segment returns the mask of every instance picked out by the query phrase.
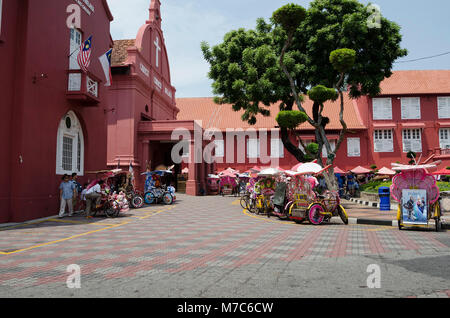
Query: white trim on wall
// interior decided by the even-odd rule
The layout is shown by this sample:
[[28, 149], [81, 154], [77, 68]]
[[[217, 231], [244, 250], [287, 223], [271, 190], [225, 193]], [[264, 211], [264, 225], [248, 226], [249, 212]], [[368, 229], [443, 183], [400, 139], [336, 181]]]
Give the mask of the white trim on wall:
[[[80, 122], [74, 112], [70, 111], [62, 118], [58, 127], [57, 138], [56, 173], [58, 175], [71, 174], [75, 172], [80, 176], [84, 176], [84, 155], [85, 151], [84, 146], [84, 136]], [[64, 149], [64, 140], [68, 141], [70, 138], [72, 143], [66, 143], [66, 147], [70, 145], [70, 149]], [[65, 161], [63, 162], [63, 157], [70, 158], [70, 164]], [[66, 125], [70, 120], [70, 126]], [[64, 164], [69, 164], [65, 168]]]

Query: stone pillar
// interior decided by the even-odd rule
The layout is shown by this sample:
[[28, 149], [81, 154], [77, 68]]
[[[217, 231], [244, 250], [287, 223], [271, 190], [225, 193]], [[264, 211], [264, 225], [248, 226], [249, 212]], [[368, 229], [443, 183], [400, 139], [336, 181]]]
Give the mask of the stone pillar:
[[145, 172], [147, 169], [147, 165], [150, 161], [150, 143], [148, 140], [144, 140], [141, 144], [142, 153], [141, 164], [142, 164], [141, 169], [139, 176], [136, 176], [136, 180], [138, 181], [138, 185], [137, 185], [139, 190], [144, 190], [146, 176], [141, 175], [141, 173]]
[[186, 194], [193, 196], [198, 196], [199, 192], [199, 189], [200, 185], [198, 181], [199, 177], [198, 172], [197, 165], [195, 162], [195, 147], [194, 140], [192, 140], [190, 145], [189, 152], [189, 160], [188, 167], [189, 169], [188, 180], [186, 183]]

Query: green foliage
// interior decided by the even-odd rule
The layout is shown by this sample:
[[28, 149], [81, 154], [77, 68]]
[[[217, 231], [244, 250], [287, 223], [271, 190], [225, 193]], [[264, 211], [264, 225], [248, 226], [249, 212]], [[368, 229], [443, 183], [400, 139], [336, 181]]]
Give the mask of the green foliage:
[[307, 116], [304, 112], [297, 111], [291, 110], [293, 111], [280, 111], [277, 116], [276, 119], [280, 127], [291, 129], [295, 129], [296, 128], [307, 120]]
[[450, 170], [450, 166], [445, 168], [448, 170]]
[[377, 169], [377, 165], [374, 164], [369, 167], [373, 170], [376, 170]]
[[330, 55], [330, 61], [334, 68], [336, 70], [340, 73], [345, 73], [351, 69], [354, 65], [356, 60], [356, 53], [354, 50], [350, 49], [337, 49], [339, 50], [332, 51]]
[[280, 8], [274, 12], [272, 16], [272, 20], [275, 24], [279, 25], [288, 32], [295, 31], [299, 27], [301, 23], [305, 18], [306, 14], [306, 10], [302, 6], [291, 3]]
[[417, 156], [417, 154], [415, 152], [411, 151], [410, 150], [407, 154], [407, 158], [411, 159], [415, 159]]
[[[383, 17], [381, 19], [381, 28], [368, 28], [367, 23], [370, 13], [364, 5], [355, 0], [312, 0], [304, 18], [294, 35], [293, 43], [287, 52], [285, 58], [285, 64], [289, 72], [294, 79], [299, 93], [307, 94], [309, 88], [319, 85], [332, 88], [339, 80], [340, 73], [330, 62], [330, 56], [333, 51], [343, 48], [357, 52], [354, 65], [345, 76], [351, 97], [358, 97], [364, 94], [375, 95], [380, 92], [379, 82], [392, 75], [392, 67], [395, 60], [407, 54], [406, 50], [401, 49], [400, 44], [402, 39], [399, 26]], [[203, 55], [210, 65], [209, 77], [213, 80], [213, 94], [223, 97], [222, 102], [232, 104], [235, 111], [245, 110], [242, 119], [255, 124], [257, 114], [268, 115], [266, 106], [279, 101], [285, 104], [284, 110], [292, 110], [295, 99], [292, 94], [288, 80], [279, 66], [278, 59], [287, 38], [286, 30], [281, 26], [281, 18], [292, 16], [301, 11], [288, 6], [273, 15], [279, 25], [270, 24], [263, 19], [258, 19], [254, 30], [239, 29], [231, 31], [225, 35], [222, 43], [212, 47], [203, 41], [201, 45]], [[285, 25], [295, 25], [285, 21]]]
[[311, 143], [307, 145], [306, 148], [308, 152], [314, 155], [314, 156], [318, 154], [319, 150], [319, 145], [316, 143]]
[[329, 100], [335, 101], [338, 97], [338, 93], [335, 89], [331, 88], [328, 88], [322, 85], [317, 85], [310, 90], [308, 91], [308, 95], [311, 100], [319, 104], [322, 104]]

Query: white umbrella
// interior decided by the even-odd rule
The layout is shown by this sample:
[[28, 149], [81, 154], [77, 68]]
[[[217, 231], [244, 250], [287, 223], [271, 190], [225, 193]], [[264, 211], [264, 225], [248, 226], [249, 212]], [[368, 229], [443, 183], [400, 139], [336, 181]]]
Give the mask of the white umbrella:
[[314, 163], [305, 163], [297, 168], [297, 172], [303, 174], [316, 174], [321, 172], [324, 168], [319, 165], [320, 164]]
[[293, 176], [300, 174], [299, 172], [294, 171], [290, 170], [287, 170], [283, 172], [288, 175]]
[[280, 172], [280, 171], [275, 168], [269, 168], [262, 170], [259, 174], [258, 172], [258, 176], [273, 176], [281, 173]]

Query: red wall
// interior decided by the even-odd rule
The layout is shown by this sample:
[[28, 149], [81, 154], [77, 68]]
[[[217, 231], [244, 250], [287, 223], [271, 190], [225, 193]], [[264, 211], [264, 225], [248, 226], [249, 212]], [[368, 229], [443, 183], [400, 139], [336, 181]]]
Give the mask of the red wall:
[[[337, 158], [335, 161], [335, 165], [342, 169], [352, 169], [360, 165], [367, 165], [369, 155], [367, 151], [368, 147], [368, 139], [365, 131], [351, 131], [345, 138], [337, 153]], [[266, 167], [271, 165], [271, 163], [264, 163], [257, 159], [251, 159], [247, 158], [247, 148], [246, 141], [244, 145], [245, 153], [245, 163], [237, 163], [238, 159], [237, 151], [238, 139], [235, 137], [234, 147], [235, 147], [233, 163], [226, 163], [231, 158], [227, 146], [227, 142], [225, 139], [225, 156], [223, 159], [223, 163], [217, 163], [217, 171], [223, 170], [229, 167], [233, 168], [242, 172], [247, 170], [256, 165], [259, 166]], [[361, 157], [348, 157], [347, 152], [347, 138], [360, 138], [361, 144]], [[284, 150], [284, 157], [279, 159], [279, 166], [286, 170], [290, 169], [298, 163], [295, 157], [289, 153], [285, 148]], [[270, 156], [271, 146], [270, 140], [271, 138], [270, 132], [268, 136], [267, 150], [266, 154]], [[299, 144], [292, 136], [291, 140], [294, 145]], [[304, 135], [311, 136], [312, 132]], [[333, 135], [339, 134], [337, 133], [330, 133]]]
[[[70, 31], [66, 25], [66, 7], [75, 2], [68, 0], [25, 1], [5, 0], [3, 28], [5, 40], [0, 47], [0, 57], [2, 73], [0, 77], [2, 100], [7, 102], [5, 107], [1, 107], [2, 116], [0, 117], [3, 140], [14, 140], [7, 155], [0, 155], [0, 164], [10, 172], [0, 174], [1, 189], [10, 189], [6, 192], [0, 192], [0, 197], [10, 197], [10, 205], [0, 205], [0, 222], [17, 222], [56, 214], [58, 210], [60, 176], [56, 176], [56, 140], [58, 125], [63, 116], [70, 110], [75, 112], [84, 129], [85, 155], [85, 171], [103, 169], [106, 165], [106, 116], [103, 110], [108, 108], [106, 91], [103, 84], [99, 84], [100, 104], [95, 107], [87, 108], [77, 103], [71, 102], [66, 97]], [[82, 29], [85, 38], [93, 34], [93, 49], [89, 71], [102, 80], [104, 76], [97, 58], [109, 49], [111, 44], [109, 28], [110, 22], [101, 0], [94, 0], [95, 12], [90, 17], [82, 10]], [[33, 84], [33, 76], [45, 74], [47, 78], [40, 78]], [[22, 164], [19, 160], [20, 155], [23, 160]], [[88, 180], [87, 176], [80, 181]]]
[[[416, 123], [424, 124], [425, 126], [422, 131], [422, 162], [434, 153], [436, 148], [440, 148], [439, 139], [439, 131], [440, 127], [438, 122], [445, 122], [450, 123], [450, 119], [438, 119], [437, 95], [420, 95], [400, 96], [396, 95], [394, 96], [384, 96], [392, 99], [392, 120], [373, 120], [373, 112], [372, 99], [366, 97], [366, 103], [357, 106], [366, 108], [365, 120], [369, 123], [367, 126], [368, 128], [367, 135], [369, 139], [369, 165], [376, 164], [379, 168], [383, 166], [391, 167], [391, 163], [399, 161], [406, 164], [410, 160], [406, 156], [407, 154], [403, 152], [403, 141], [402, 130], [405, 129], [401, 124]], [[373, 123], [379, 124], [384, 123], [395, 125], [393, 139], [394, 137], [394, 153], [374, 153], [373, 135], [375, 130]], [[401, 97], [420, 97], [421, 111], [421, 120], [402, 120], [401, 115]], [[450, 161], [444, 159], [442, 165], [449, 165]]]

